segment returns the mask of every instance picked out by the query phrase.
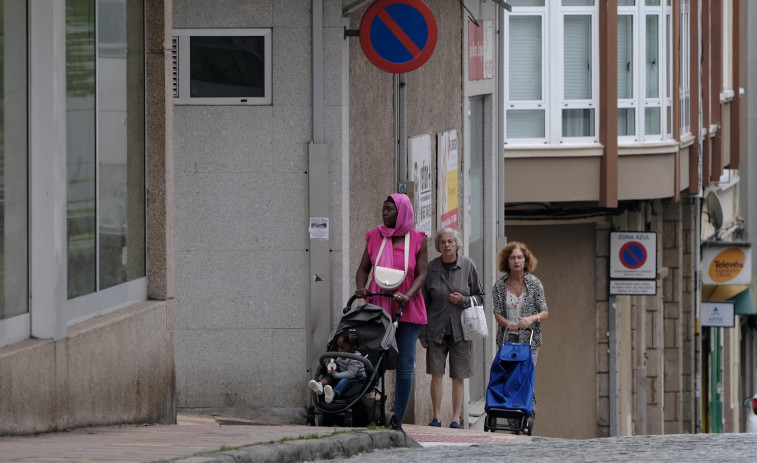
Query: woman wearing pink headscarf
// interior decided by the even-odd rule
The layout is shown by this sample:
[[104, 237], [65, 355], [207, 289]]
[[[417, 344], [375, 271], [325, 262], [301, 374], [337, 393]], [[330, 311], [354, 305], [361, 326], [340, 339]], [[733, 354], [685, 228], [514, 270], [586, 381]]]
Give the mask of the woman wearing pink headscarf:
[[394, 290], [393, 299], [377, 297], [369, 302], [384, 308], [393, 318], [400, 302], [404, 303], [396, 334], [399, 358], [396, 370], [395, 401], [394, 412], [398, 421], [398, 428], [402, 430], [402, 424], [411, 392], [415, 362], [416, 343], [421, 326], [427, 323], [426, 309], [421, 290], [424, 285], [428, 267], [426, 238], [425, 233], [413, 230], [414, 216], [412, 205], [409, 198], [404, 194], [389, 195], [383, 204], [382, 215], [383, 225], [370, 230], [365, 236], [367, 244], [356, 274], [356, 297], [365, 298], [368, 292], [385, 292], [372, 277], [367, 290], [368, 277], [376, 261], [384, 236], [391, 245], [391, 253], [385, 248], [381, 255], [380, 266], [404, 270], [405, 235], [410, 234], [409, 244], [410, 248], [406, 277], [402, 284]]

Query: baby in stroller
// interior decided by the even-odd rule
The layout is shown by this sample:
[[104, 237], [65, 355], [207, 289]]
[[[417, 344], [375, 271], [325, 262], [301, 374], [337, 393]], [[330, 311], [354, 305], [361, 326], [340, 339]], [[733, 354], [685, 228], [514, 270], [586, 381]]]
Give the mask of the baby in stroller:
[[[308, 384], [309, 388], [318, 395], [324, 395], [325, 403], [330, 403], [335, 399], [337, 399], [352, 388], [355, 384], [362, 384], [366, 378], [365, 365], [360, 361], [352, 358], [344, 357], [337, 357], [334, 363], [330, 363], [327, 373], [318, 381], [314, 380], [310, 380]], [[338, 353], [339, 352], [361, 355], [357, 350], [360, 346], [361, 342], [360, 334], [354, 329], [350, 329], [338, 335], [337, 340]]]

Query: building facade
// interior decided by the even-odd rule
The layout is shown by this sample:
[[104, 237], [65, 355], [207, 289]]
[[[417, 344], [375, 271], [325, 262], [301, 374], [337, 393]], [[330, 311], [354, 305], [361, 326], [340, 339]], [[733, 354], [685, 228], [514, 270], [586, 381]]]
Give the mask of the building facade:
[[117, 0], [79, 0], [47, 2], [21, 0], [2, 3], [0, 10], [2, 21], [2, 145], [1, 154], [2, 292], [0, 311], [0, 434], [31, 434], [91, 425], [130, 422], [175, 422], [174, 296], [171, 135], [172, 107], [170, 83], [170, 3]]
[[[177, 407], [302, 423], [311, 398], [306, 384], [353, 288], [366, 232], [379, 224], [381, 204], [388, 194], [406, 190], [416, 204], [416, 226], [432, 237], [443, 224], [457, 226], [464, 238], [463, 252], [476, 262], [490, 308], [498, 250], [509, 240], [524, 241], [536, 254], [550, 309], [537, 371], [538, 435], [572, 438], [707, 431], [716, 414], [725, 430], [739, 430], [740, 396], [754, 386], [754, 318], [738, 315], [739, 335], [724, 328], [718, 345], [698, 322], [701, 292], [700, 243], [709, 237], [707, 192], [730, 198], [726, 228], [736, 230], [749, 205], [735, 180], [749, 157], [745, 147], [745, 19], [751, 11], [743, 0], [510, 1], [511, 13], [492, 0], [429, 0], [438, 32], [434, 53], [420, 68], [398, 74], [377, 68], [367, 57], [358, 37], [372, 0], [234, 1], [230, 2], [91, 0], [60, 1], [16, 0], [3, 6], [3, 153], [3, 306], [0, 312], [1, 434], [44, 432], [94, 424], [174, 421]], [[651, 295], [611, 292], [611, 239], [615, 232], [654, 233], [656, 249]], [[484, 397], [495, 346], [492, 336], [475, 344], [475, 376], [466, 382], [465, 425], [482, 428]], [[418, 345], [414, 391], [406, 421], [424, 424], [432, 418], [424, 350]], [[712, 349], [711, 345], [736, 354], [723, 360], [726, 391], [719, 416], [712, 407], [704, 377]], [[734, 387], [736, 366], [753, 377]], [[449, 409], [450, 387], [445, 385], [444, 410]]]
[[[727, 182], [720, 177], [736, 174], [747, 153], [743, 141], [744, 1], [648, 1], [588, 2], [514, 1], [504, 27], [510, 33], [505, 58], [505, 178], [506, 238], [525, 241], [541, 261], [536, 273], [544, 283], [552, 313], [544, 328], [544, 341], [537, 368], [536, 388], [542, 417], [535, 426], [539, 434], [564, 437], [676, 433], [729, 429], [738, 432], [739, 398], [727, 380], [738, 374], [738, 354], [724, 361], [723, 380], [716, 385], [708, 381], [711, 329], [700, 327], [701, 276], [699, 272], [703, 224], [703, 196], [713, 189], [738, 193], [738, 180]], [[614, 232], [654, 233], [656, 247], [656, 275], [642, 290], [617, 289], [611, 272], [618, 255], [610, 246]], [[724, 350], [739, 352], [733, 329], [726, 329]], [[708, 386], [727, 390], [720, 406], [714, 403]], [[739, 214], [734, 202], [728, 211], [735, 220]], [[717, 414], [724, 417], [720, 426], [711, 425]]]

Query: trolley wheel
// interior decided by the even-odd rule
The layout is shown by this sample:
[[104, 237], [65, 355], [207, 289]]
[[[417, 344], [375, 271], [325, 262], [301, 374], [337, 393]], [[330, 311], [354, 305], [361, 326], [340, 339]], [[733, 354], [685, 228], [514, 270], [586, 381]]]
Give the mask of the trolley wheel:
[[388, 412], [390, 413], [387, 413], [384, 421], [384, 425], [388, 428], [393, 429], [397, 429], [398, 425], [398, 421], [396, 415], [392, 412]]
[[534, 422], [534, 421], [533, 417], [529, 417], [527, 421], [527, 435], [531, 436], [533, 432]]

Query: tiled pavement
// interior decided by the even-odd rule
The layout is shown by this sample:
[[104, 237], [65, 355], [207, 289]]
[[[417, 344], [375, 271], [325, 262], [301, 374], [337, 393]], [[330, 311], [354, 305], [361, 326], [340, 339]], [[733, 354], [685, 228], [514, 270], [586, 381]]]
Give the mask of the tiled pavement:
[[[320, 437], [328, 436], [343, 428], [317, 427], [290, 425], [267, 425], [241, 419], [179, 414], [176, 425], [129, 425], [85, 428], [68, 432], [20, 437], [0, 437], [0, 462], [37, 462], [41, 463], [80, 462], [88, 463], [101, 462], [139, 463], [188, 457], [201, 452], [209, 452], [267, 442], [278, 442], [284, 439], [295, 439], [316, 434]], [[485, 433], [481, 431], [431, 427], [405, 424], [404, 429], [411, 438], [423, 446], [446, 445], [466, 445], [486, 443], [509, 444], [516, 436], [503, 433]]]

